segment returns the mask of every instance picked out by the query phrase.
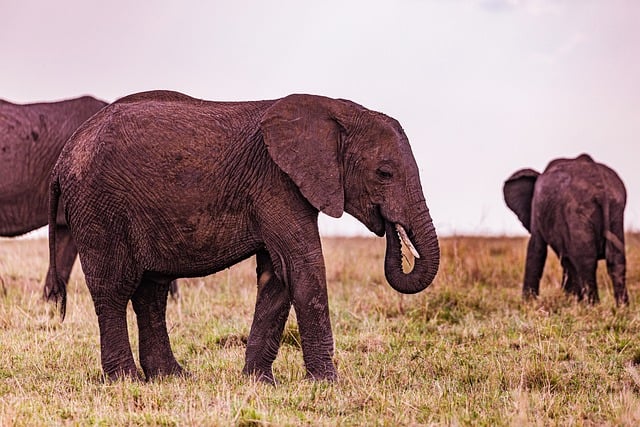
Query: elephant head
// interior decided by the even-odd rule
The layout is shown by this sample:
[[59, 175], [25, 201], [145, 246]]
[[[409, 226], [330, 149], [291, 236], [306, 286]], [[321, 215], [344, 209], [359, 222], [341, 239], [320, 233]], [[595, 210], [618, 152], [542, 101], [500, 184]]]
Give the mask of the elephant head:
[[535, 184], [537, 179], [540, 174], [536, 171], [532, 169], [521, 169], [510, 176], [505, 182], [503, 189], [504, 198], [507, 205], [516, 215], [527, 231], [531, 232], [531, 220], [532, 202]]
[[[291, 178], [307, 201], [318, 210], [334, 217], [340, 217], [345, 210], [367, 226], [371, 231], [380, 236], [386, 235], [385, 275], [391, 286], [401, 293], [416, 293], [429, 286], [437, 273], [440, 253], [437, 237], [422, 191], [418, 169], [405, 133], [397, 121], [382, 114], [371, 111], [353, 102], [306, 95], [292, 95], [278, 101], [266, 111], [261, 122], [262, 135], [270, 155], [276, 164]], [[402, 269], [401, 238], [409, 247], [416, 258], [413, 270], [405, 274]]]

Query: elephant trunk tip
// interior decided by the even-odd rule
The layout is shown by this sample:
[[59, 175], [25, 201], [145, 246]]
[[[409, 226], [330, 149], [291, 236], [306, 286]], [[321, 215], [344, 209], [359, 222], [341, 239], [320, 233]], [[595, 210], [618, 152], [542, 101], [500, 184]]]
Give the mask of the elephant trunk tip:
[[[402, 225], [395, 223], [387, 223], [386, 230], [387, 249], [385, 259], [385, 275], [391, 287], [399, 292], [407, 294], [417, 293], [425, 289], [432, 283], [439, 268], [440, 251], [435, 229], [431, 221], [426, 221], [417, 233], [408, 232]], [[402, 262], [403, 258], [402, 249], [403, 243], [415, 258], [415, 262], [410, 272], [403, 271]]]

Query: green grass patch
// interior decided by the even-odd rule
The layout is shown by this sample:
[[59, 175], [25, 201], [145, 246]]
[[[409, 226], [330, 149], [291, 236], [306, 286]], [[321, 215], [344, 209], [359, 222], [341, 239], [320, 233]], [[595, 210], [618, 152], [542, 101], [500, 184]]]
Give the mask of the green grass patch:
[[[148, 383], [126, 380], [105, 383], [101, 373], [97, 319], [79, 267], [72, 273], [66, 322], [61, 324], [54, 308], [41, 300], [41, 280], [47, 268], [47, 248], [44, 240], [0, 240], [0, 270], [8, 292], [0, 297], [0, 425], [239, 425], [637, 425], [640, 421], [640, 288], [640, 236], [627, 236], [629, 308], [616, 308], [604, 263], [598, 273], [601, 303], [595, 307], [576, 302], [560, 290], [561, 271], [557, 260], [550, 255], [541, 285], [541, 298], [527, 303], [520, 299], [527, 239], [458, 237], [442, 239], [441, 269], [432, 287], [416, 295], [399, 295], [386, 284], [383, 273], [384, 239], [326, 238], [324, 244], [338, 380], [333, 383], [306, 381], [299, 334], [292, 311], [273, 370], [278, 383], [275, 387], [255, 382], [241, 374], [256, 294], [255, 263], [251, 260], [212, 276], [181, 281], [181, 300], [169, 302], [167, 318], [174, 352], [191, 377], [165, 378]], [[130, 336], [135, 356], [138, 347], [135, 317], [129, 309]]]

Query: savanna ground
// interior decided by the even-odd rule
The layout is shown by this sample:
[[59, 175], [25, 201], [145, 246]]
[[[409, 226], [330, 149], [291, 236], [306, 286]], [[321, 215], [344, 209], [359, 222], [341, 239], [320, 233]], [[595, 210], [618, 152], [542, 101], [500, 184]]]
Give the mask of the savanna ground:
[[[640, 235], [627, 236], [629, 308], [617, 309], [613, 301], [611, 284], [601, 263], [598, 274], [601, 303], [594, 307], [575, 302], [560, 292], [560, 265], [550, 252], [538, 300], [526, 303], [520, 300], [526, 238], [441, 238], [442, 264], [433, 286], [413, 296], [396, 294], [386, 283], [383, 274], [384, 239], [330, 238], [324, 240], [336, 363], [340, 378], [334, 383], [307, 381], [305, 375], [296, 324], [292, 312], [273, 371], [279, 383], [275, 388], [241, 376], [246, 338], [250, 327], [256, 290], [253, 260], [207, 278], [182, 280], [180, 300], [169, 302], [167, 316], [173, 348], [179, 362], [193, 374], [188, 378], [168, 378], [147, 383], [131, 381], [104, 382], [101, 374], [97, 320], [80, 268], [76, 265], [68, 291], [67, 319], [61, 324], [56, 310], [41, 300], [41, 281], [47, 266], [46, 240], [0, 240], [0, 267], [7, 293], [0, 297], [0, 425], [455, 425], [637, 425], [640, 421]], [[134, 311], [129, 309], [130, 334], [135, 356], [138, 347]]]

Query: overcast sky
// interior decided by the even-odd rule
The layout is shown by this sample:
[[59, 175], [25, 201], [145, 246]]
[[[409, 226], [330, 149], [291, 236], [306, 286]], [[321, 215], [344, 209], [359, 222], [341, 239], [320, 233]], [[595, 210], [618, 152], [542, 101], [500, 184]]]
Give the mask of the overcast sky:
[[[180, 1], [0, 0], [0, 97], [13, 102], [49, 101], [89, 94], [108, 101], [142, 90], [169, 89], [210, 100], [249, 100], [278, 98], [291, 93], [308, 93], [347, 98], [398, 119], [408, 135], [420, 169], [425, 195], [439, 234], [524, 234], [524, 229], [502, 201], [502, 182], [515, 170], [529, 166], [541, 171], [553, 157], [573, 157], [585, 151], [617, 170], [628, 188], [627, 227], [640, 230], [640, 0], [388, 0]], [[346, 215], [337, 220], [321, 219], [323, 233], [368, 233], [364, 226]]]

